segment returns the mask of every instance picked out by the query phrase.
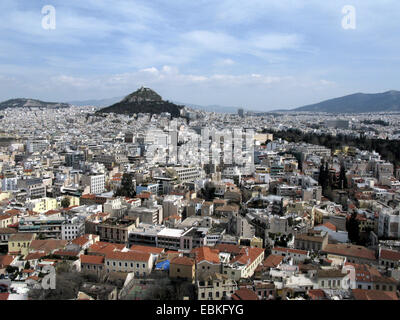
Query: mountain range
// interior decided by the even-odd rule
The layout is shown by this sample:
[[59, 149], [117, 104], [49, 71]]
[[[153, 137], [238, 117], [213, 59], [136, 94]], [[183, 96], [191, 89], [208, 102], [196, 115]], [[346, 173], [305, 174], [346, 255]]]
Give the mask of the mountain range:
[[316, 112], [339, 113], [359, 113], [382, 112], [387, 112], [400, 111], [400, 91], [391, 90], [386, 92], [373, 94], [357, 93], [337, 98], [327, 100], [314, 104], [304, 106], [289, 110], [280, 110], [278, 111], [301, 112]]
[[[179, 116], [180, 110], [185, 106], [191, 108], [210, 112], [229, 113], [237, 113], [238, 107], [231, 107], [215, 105], [203, 106], [186, 103], [165, 101], [156, 93], [150, 88], [142, 88], [127, 96], [125, 98], [119, 97], [104, 99], [97, 99], [81, 101], [71, 101], [67, 103], [51, 102], [46, 102], [34, 99], [11, 99], [0, 103], [0, 111], [7, 108], [28, 107], [51, 108], [64, 108], [72, 106], [95, 106], [99, 108], [104, 108], [100, 111], [106, 113], [113, 112], [129, 114], [143, 112], [156, 113], [167, 112], [171, 113], [174, 117]], [[391, 90], [386, 92], [373, 94], [357, 93], [323, 101], [318, 103], [308, 105], [291, 109], [281, 109], [268, 112], [256, 112], [260, 114], [278, 112], [315, 112], [338, 113], [358, 113], [381, 112], [400, 112], [400, 91]]]
[[20, 108], [24, 107], [27, 108], [31, 107], [42, 108], [67, 108], [71, 106], [71, 105], [67, 103], [49, 102], [45, 102], [40, 100], [32, 99], [18, 98], [16, 99], [11, 99], [0, 103], [0, 110], [2, 110], [8, 108]]

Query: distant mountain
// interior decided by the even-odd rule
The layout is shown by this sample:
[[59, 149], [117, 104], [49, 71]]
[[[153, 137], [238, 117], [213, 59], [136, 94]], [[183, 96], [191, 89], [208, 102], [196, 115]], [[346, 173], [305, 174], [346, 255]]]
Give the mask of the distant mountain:
[[156, 92], [149, 88], [141, 87], [141, 88], [127, 96], [119, 102], [116, 103], [108, 107], [98, 110], [97, 113], [108, 113], [127, 114], [131, 115], [136, 113], [141, 113], [160, 114], [166, 112], [170, 113], [172, 117], [180, 117], [180, 111], [183, 107], [168, 101], [164, 101], [161, 96], [156, 93]]
[[70, 103], [72, 105], [82, 107], [80, 106], [85, 106], [104, 107], [109, 106], [118, 102], [119, 101], [120, 101], [124, 98], [122, 97], [115, 97], [111, 98], [100, 99], [96, 100], [97, 99], [90, 100], [85, 100], [71, 101], [67, 103]]
[[285, 111], [308, 112], [345, 113], [357, 113], [380, 112], [387, 112], [400, 111], [400, 91], [395, 91], [393, 90], [382, 93], [371, 94], [357, 93], [316, 103]]
[[20, 108], [24, 107], [27, 108], [31, 107], [44, 108], [66, 108], [71, 107], [71, 105], [67, 103], [50, 102], [46, 102], [38, 100], [32, 99], [19, 98], [17, 99], [11, 99], [0, 103], [0, 110], [2, 110], [8, 108]]

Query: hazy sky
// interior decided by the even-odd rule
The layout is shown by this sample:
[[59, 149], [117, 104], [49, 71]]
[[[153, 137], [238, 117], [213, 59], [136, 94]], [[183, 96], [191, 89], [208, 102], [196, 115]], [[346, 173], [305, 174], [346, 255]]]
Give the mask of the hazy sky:
[[[125, 95], [144, 85], [153, 88], [165, 99], [203, 105], [215, 104], [241, 107], [254, 110], [266, 110], [295, 107], [355, 92], [372, 93], [399, 89], [400, 29], [400, 1], [396, 0], [209, 0], [146, 0], [142, 1], [90, 0], [52, 0], [40, 1], [0, 0], [0, 100], [21, 97], [36, 98], [49, 101], [65, 101], [106, 98]], [[52, 5], [56, 11], [56, 29], [43, 29], [42, 24], [44, 5]], [[356, 10], [356, 29], [344, 29], [342, 24], [344, 5], [352, 5]]]

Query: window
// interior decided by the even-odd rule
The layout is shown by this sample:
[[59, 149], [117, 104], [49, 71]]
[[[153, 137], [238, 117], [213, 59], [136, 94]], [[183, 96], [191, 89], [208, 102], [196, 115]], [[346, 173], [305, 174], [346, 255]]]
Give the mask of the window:
[[204, 298], [205, 298], [205, 293], [203, 293], [205, 292], [201, 293], [201, 297]]
[[180, 272], [180, 268], [178, 268], [177, 270], [178, 274]]

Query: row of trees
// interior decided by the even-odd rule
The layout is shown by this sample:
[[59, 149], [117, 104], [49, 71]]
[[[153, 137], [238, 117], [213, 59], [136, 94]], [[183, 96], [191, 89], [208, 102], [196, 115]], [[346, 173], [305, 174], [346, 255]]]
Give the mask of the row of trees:
[[[383, 159], [393, 163], [396, 166], [400, 165], [400, 140], [374, 139], [366, 138], [364, 134], [360, 132], [360, 137], [355, 138], [347, 135], [341, 134], [334, 136], [327, 134], [303, 133], [297, 129], [290, 129], [286, 131], [277, 131], [271, 130], [275, 138], [281, 138], [291, 142], [304, 142], [312, 144], [321, 145], [334, 150], [344, 146], [356, 147], [362, 150], [375, 151], [381, 155]], [[266, 132], [269, 130], [263, 130]]]

